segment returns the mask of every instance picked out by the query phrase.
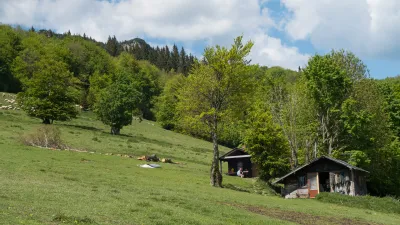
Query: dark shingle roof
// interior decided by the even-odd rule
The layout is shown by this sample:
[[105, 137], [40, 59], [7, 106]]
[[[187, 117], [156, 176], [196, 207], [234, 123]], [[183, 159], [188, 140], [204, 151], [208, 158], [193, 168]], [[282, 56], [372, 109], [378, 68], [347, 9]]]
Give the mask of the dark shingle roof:
[[239, 151], [245, 153], [246, 153], [244, 149], [239, 148], [235, 148], [230, 151], [219, 157], [220, 160], [225, 158], [225, 157], [229, 156], [233, 153], [237, 151]]
[[292, 174], [314, 163], [322, 159], [327, 159], [339, 164], [340, 164], [350, 169], [354, 170], [358, 170], [363, 172], [370, 173], [362, 168], [356, 167], [344, 161], [330, 157], [326, 156], [322, 156], [316, 159], [315, 159], [309, 163], [302, 166], [296, 169], [285, 175], [277, 180], [273, 182], [274, 184], [279, 182], [281, 181]]

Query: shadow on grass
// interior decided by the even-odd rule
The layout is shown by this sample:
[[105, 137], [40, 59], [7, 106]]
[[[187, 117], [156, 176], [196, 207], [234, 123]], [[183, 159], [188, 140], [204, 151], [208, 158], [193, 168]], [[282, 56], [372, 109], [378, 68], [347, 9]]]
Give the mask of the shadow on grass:
[[97, 224], [94, 220], [86, 216], [82, 217], [74, 216], [69, 216], [62, 214], [57, 214], [53, 217], [52, 221], [54, 222], [79, 224]]
[[[126, 134], [120, 134], [118, 135], [112, 135], [112, 136], [121, 138], [126, 140], [128, 144], [131, 143], [140, 143], [138, 142], [150, 143], [158, 145], [163, 147], [170, 148], [174, 146], [176, 146], [175, 145], [169, 142], [145, 137], [141, 136], [132, 135]], [[107, 132], [103, 131], [102, 134], [110, 135], [111, 136], [110, 132]]]
[[66, 124], [60, 124], [60, 125], [68, 127], [81, 129], [93, 131], [101, 131], [101, 129], [89, 126], [80, 125]]

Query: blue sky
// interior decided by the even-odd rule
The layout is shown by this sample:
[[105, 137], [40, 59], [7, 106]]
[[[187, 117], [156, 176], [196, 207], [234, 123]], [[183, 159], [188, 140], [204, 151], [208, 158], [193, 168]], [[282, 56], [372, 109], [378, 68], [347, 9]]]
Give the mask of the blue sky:
[[123, 40], [139, 37], [144, 39], [153, 45], [171, 45], [175, 43], [199, 57], [206, 45], [230, 45], [235, 37], [243, 34], [246, 40], [250, 39], [255, 42], [251, 55], [252, 62], [270, 66], [280, 66], [293, 69], [306, 65], [308, 58], [316, 53], [324, 54], [332, 49], [345, 49], [353, 52], [365, 62], [373, 78], [383, 78], [400, 74], [399, 64], [400, 60], [400, 44], [397, 40], [400, 35], [400, 1], [396, 0], [242, 0], [204, 0], [200, 1], [180, 0], [170, 0], [167, 5], [164, 0], [109, 0], [105, 1], [91, 0], [2, 0], [0, 4], [0, 22], [8, 24], [18, 24], [22, 26], [51, 29], [61, 32], [69, 30], [73, 33], [84, 33], [104, 42], [109, 35], [116, 35], [119, 40]]

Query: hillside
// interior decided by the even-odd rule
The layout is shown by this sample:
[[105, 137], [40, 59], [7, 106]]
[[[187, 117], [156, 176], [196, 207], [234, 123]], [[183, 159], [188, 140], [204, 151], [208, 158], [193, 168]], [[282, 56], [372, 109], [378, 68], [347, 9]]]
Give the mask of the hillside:
[[[0, 110], [0, 221], [4, 224], [294, 224], [399, 224], [400, 214], [387, 214], [366, 210], [350, 208], [306, 199], [286, 200], [276, 196], [266, 196], [252, 193], [254, 180], [234, 177], [224, 177], [224, 184], [229, 187], [235, 186], [250, 192], [240, 192], [225, 188], [214, 188], [209, 185], [209, 166], [212, 155], [212, 144], [201, 140], [161, 129], [158, 124], [148, 121], [134, 121], [132, 125], [121, 129], [122, 136], [110, 136], [108, 128], [94, 118], [90, 112], [80, 114], [78, 119], [68, 122], [55, 122], [55, 126], [61, 130], [63, 140], [72, 148], [93, 152], [86, 153], [67, 151], [57, 151], [21, 145], [20, 139], [22, 135], [34, 132], [37, 127], [41, 126], [40, 120], [27, 117], [23, 112], [15, 110]], [[126, 154], [137, 156], [144, 154], [156, 154], [160, 157], [168, 157], [181, 164], [161, 164], [161, 169], [144, 169], [136, 166], [144, 162], [138, 160], [103, 153]], [[223, 153], [229, 149], [221, 147]]]

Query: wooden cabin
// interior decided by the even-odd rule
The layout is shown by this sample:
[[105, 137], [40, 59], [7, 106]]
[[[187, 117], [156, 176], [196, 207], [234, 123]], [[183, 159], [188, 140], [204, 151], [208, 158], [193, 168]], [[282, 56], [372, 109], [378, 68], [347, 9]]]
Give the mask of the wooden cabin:
[[352, 196], [361, 195], [367, 195], [366, 177], [369, 172], [360, 168], [351, 165], [343, 161], [326, 156], [322, 156], [303, 166], [296, 169], [275, 181], [274, 183], [282, 183], [284, 186], [281, 191], [282, 196], [286, 198], [315, 198], [316, 195], [321, 192], [334, 192]]
[[227, 161], [228, 165], [228, 170], [226, 174], [229, 175], [235, 176], [237, 175], [237, 171], [241, 168], [246, 171], [248, 171], [248, 172], [245, 177], [257, 177], [258, 175], [258, 169], [256, 164], [251, 161], [251, 155], [250, 155], [243, 149], [239, 148], [235, 148], [223, 155], [219, 158], [220, 162], [220, 166], [221, 174], [223, 173], [222, 168], [222, 163]]

